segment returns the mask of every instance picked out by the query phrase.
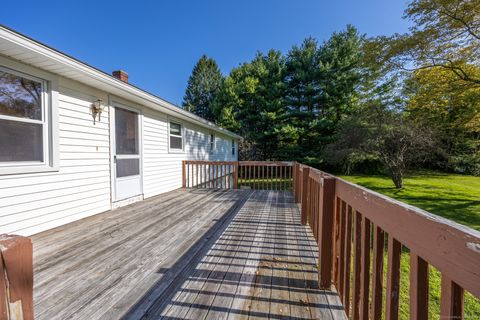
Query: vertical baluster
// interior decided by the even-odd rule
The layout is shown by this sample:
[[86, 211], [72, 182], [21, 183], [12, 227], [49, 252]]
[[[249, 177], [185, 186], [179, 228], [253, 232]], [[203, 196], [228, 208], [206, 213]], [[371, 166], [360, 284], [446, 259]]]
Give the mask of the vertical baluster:
[[182, 163], [182, 188], [185, 189], [186, 187], [186, 175], [185, 160], [183, 160]]
[[350, 314], [350, 283], [351, 261], [351, 255], [352, 233], [352, 209], [350, 205], [347, 205], [347, 211], [345, 237], [345, 254], [344, 258], [345, 262], [344, 275], [344, 291], [343, 289], [344, 297], [343, 302], [346, 314], [348, 317]]
[[235, 172], [234, 173], [234, 189], [237, 189], [238, 187], [238, 171], [239, 169], [238, 162], [235, 162], [234, 167]]
[[392, 235], [389, 235], [388, 240], [388, 254], [387, 277], [386, 300], [386, 320], [398, 320], [399, 296], [400, 268], [401, 246], [400, 242], [394, 239]]
[[217, 188], [222, 189], [223, 189], [223, 162], [220, 162], [219, 165], [219, 180], [218, 185], [219, 187]]
[[314, 225], [315, 227], [313, 231], [314, 232], [314, 236], [317, 242], [318, 245], [319, 241], [318, 235], [319, 225], [319, 205], [320, 187], [319, 183], [316, 179], [314, 182], [315, 191], [314, 189], [314, 204], [315, 208], [314, 219]]
[[355, 211], [354, 232], [354, 264], [353, 287], [353, 291], [352, 316], [354, 320], [358, 320], [360, 317], [360, 307], [361, 299], [360, 301], [361, 293], [361, 289], [360, 285], [361, 279], [361, 265], [362, 236], [362, 216], [359, 211]]
[[198, 169], [199, 171], [199, 164], [197, 160], [195, 163], [195, 167], [196, 183], [196, 187], [198, 190], [199, 184], [198, 186], [199, 182], [199, 174]]
[[[315, 187], [316, 187], [315, 182], [311, 177], [310, 179], [310, 194], [311, 196], [309, 202], [310, 200], [311, 211], [310, 209], [311, 214], [310, 215], [309, 222], [311, 229], [312, 233], [315, 234], [315, 227], [316, 221], [315, 222], [316, 210], [315, 204], [316, 200], [316, 196]], [[314, 237], [316, 241], [315, 235], [314, 236]]]
[[340, 289], [340, 276], [339, 278], [340, 272], [339, 273], [340, 264], [340, 260], [341, 234], [340, 230], [341, 230], [341, 199], [335, 196], [335, 206], [334, 229], [334, 246], [335, 254], [333, 262], [333, 277], [334, 283], [337, 289]]
[[295, 173], [294, 168], [295, 167], [291, 166], [289, 168], [289, 190], [290, 188], [293, 192], [294, 186], [294, 175]]
[[253, 189], [252, 184], [252, 165], [249, 165], [248, 168], [248, 186], [251, 188], [249, 189]]
[[371, 223], [369, 219], [363, 216], [361, 238], [361, 268], [360, 301], [360, 314], [359, 318], [362, 320], [369, 320], [369, 295], [370, 273], [370, 250], [371, 228]]
[[313, 213], [312, 206], [312, 195], [313, 197], [312, 188], [312, 182], [310, 177], [308, 177], [307, 179], [308, 181], [307, 188], [308, 198], [307, 196], [308, 202], [308, 215], [307, 222], [310, 226], [311, 230], [313, 226], [312, 223], [312, 211]]
[[427, 262], [413, 252], [410, 252], [410, 320], [417, 320], [428, 319], [428, 266]]
[[345, 261], [344, 256], [345, 258], [346, 238], [346, 225], [347, 217], [346, 208], [346, 204], [342, 199], [340, 203], [341, 204], [340, 209], [341, 207], [340, 216], [340, 244], [339, 267], [339, 281], [338, 288], [342, 302], [344, 295], [344, 287], [345, 277], [344, 279], [345, 271]]
[[275, 167], [275, 178], [276, 176], [275, 183], [275, 191], [278, 191], [278, 172], [279, 168], [277, 164]]
[[280, 165], [279, 170], [279, 180], [280, 178], [279, 185], [279, 190], [281, 190], [282, 192], [283, 188], [283, 178], [282, 174], [283, 170], [283, 165]]
[[375, 225], [374, 230], [373, 255], [373, 262], [372, 285], [372, 307], [371, 318], [374, 320], [381, 320], [382, 316], [382, 296], [383, 286], [384, 244], [384, 231]]
[[441, 292], [440, 315], [441, 319], [463, 319], [464, 299], [464, 294], [463, 289], [446, 275], [442, 274], [441, 287]]
[[205, 178], [204, 184], [204, 188], [208, 188], [207, 183], [208, 183], [207, 170], [207, 162], [205, 162], [204, 167], [204, 180]]
[[305, 168], [303, 170], [302, 185], [302, 189], [301, 210], [301, 221], [302, 225], [306, 225], [307, 221], [307, 199], [308, 193], [307, 195], [308, 181], [308, 174], [310, 169], [309, 168]]
[[245, 181], [245, 165], [243, 164], [241, 165], [242, 169], [242, 185], [244, 185]]
[[230, 178], [232, 175], [232, 170], [231, 165], [227, 164], [226, 167], [227, 172], [226, 173], [226, 179], [227, 185], [226, 183], [226, 188], [229, 189], [231, 188], [231, 182]]
[[261, 186], [262, 190], [265, 190], [265, 165], [266, 167], [265, 161], [262, 165], [261, 173], [261, 177], [262, 181]]
[[227, 171], [227, 165], [225, 161], [223, 164], [223, 179], [224, 183], [223, 185], [223, 189], [227, 189], [227, 176], [228, 178]]
[[203, 169], [205, 164], [204, 162], [200, 162], [200, 169], [199, 167], [200, 173], [200, 188], [203, 188], [203, 179], [204, 181], [203, 173]]
[[266, 186], [266, 190], [269, 190], [269, 168], [270, 168], [268, 164], [266, 167], [266, 180], [265, 182]]

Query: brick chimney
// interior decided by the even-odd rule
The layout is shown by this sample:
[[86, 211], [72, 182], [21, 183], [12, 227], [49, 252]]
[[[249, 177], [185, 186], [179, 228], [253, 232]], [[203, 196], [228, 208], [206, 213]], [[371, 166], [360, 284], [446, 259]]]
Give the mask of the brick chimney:
[[112, 74], [114, 77], [124, 82], [128, 83], [128, 73], [122, 70], [115, 70], [117, 71], [113, 71]]

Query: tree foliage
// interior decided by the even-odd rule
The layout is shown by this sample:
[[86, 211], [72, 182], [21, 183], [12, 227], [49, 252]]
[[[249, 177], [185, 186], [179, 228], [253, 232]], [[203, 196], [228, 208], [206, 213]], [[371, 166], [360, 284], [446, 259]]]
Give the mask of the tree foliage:
[[246, 140], [244, 145], [249, 151], [242, 154], [252, 159], [272, 159], [276, 150], [278, 138], [275, 128], [282, 121], [282, 117], [285, 110], [284, 97], [285, 85], [283, 80], [285, 71], [285, 60], [280, 52], [272, 50], [266, 54], [258, 53], [252, 61], [234, 69], [227, 78], [214, 103], [215, 113], [219, 124], [229, 129], [240, 133]]
[[329, 143], [339, 121], [356, 109], [358, 98], [358, 88], [361, 82], [361, 47], [364, 40], [353, 26], [347, 26], [345, 31], [333, 33], [329, 40], [320, 45], [312, 38], [306, 39], [300, 47], [294, 46], [287, 56], [286, 61], [286, 114], [284, 123], [278, 130], [284, 135], [289, 135], [290, 147], [282, 150], [282, 154], [291, 158], [316, 164], [323, 163], [322, 153], [325, 145]]
[[405, 12], [404, 17], [413, 23], [409, 34], [398, 34], [391, 37], [381, 36], [376, 39], [379, 46], [378, 57], [386, 62], [395, 69], [402, 70], [414, 70], [422, 68], [439, 67], [450, 71], [458, 78], [476, 86], [480, 85], [480, 75], [468, 66], [473, 65], [478, 65], [480, 60], [480, 0], [415, 0], [410, 2]]
[[214, 60], [203, 55], [196, 64], [188, 81], [186, 92], [182, 104], [185, 109], [196, 114], [201, 117], [210, 121], [215, 121], [212, 104], [216, 96], [222, 85], [223, 77], [217, 64]]
[[[404, 18], [413, 22], [408, 34], [368, 38], [360, 34], [354, 26], [348, 26], [342, 31], [333, 33], [329, 39], [321, 43], [313, 38], [307, 38], [284, 54], [274, 49], [266, 53], [258, 52], [253, 60], [233, 69], [223, 82], [216, 66], [207, 68], [207, 58], [197, 64], [190, 80], [185, 100], [189, 106], [196, 106], [220, 125], [244, 136], [239, 154], [241, 159], [258, 160], [296, 160], [325, 169], [349, 172], [363, 168], [378, 170], [379, 166], [388, 172], [397, 187], [401, 188], [403, 174], [408, 167], [426, 167], [480, 175], [480, 0], [411, 0], [405, 11]], [[213, 78], [218, 79], [214, 81], [200, 81]]]
[[[433, 165], [442, 169], [446, 169], [462, 173], [480, 174], [480, 88], [470, 85], [447, 70], [438, 67], [436, 68], [419, 70], [411, 75], [405, 84], [406, 113], [411, 120], [422, 126], [433, 129], [440, 140], [442, 148], [437, 149], [436, 154], [437, 158]], [[480, 72], [477, 67], [476, 73]]]
[[395, 185], [399, 189], [403, 188], [403, 177], [407, 168], [413, 164], [417, 165], [428, 160], [436, 146], [437, 142], [436, 137], [430, 129], [422, 127], [413, 122], [397, 109], [391, 109], [384, 105], [371, 104], [365, 106], [351, 117], [345, 118], [335, 136], [335, 141], [329, 146], [335, 160], [347, 166], [354, 165], [357, 160], [376, 159], [382, 163]]

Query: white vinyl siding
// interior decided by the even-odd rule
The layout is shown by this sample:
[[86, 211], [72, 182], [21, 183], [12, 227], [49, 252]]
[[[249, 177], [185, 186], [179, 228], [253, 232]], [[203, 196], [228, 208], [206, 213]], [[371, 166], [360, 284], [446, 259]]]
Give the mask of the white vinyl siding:
[[187, 122], [182, 122], [182, 126], [184, 137], [184, 153], [170, 153], [168, 149], [168, 124], [171, 120], [165, 115], [159, 112], [149, 110], [145, 110], [143, 117], [143, 137], [144, 174], [143, 178], [144, 184], [144, 194], [145, 198], [182, 187], [182, 160], [205, 160], [232, 161], [237, 160], [236, 155], [231, 155], [231, 138], [225, 135], [215, 135], [215, 143], [216, 147], [212, 153], [210, 153], [210, 130]]
[[0, 233], [11, 233], [28, 235], [36, 233], [110, 209], [110, 172], [108, 107], [100, 122], [94, 125], [90, 110], [90, 104], [96, 97], [78, 91], [61, 87], [59, 96], [58, 119], [60, 162], [60, 166], [57, 172], [26, 174], [0, 175]]
[[[58, 153], [54, 158], [55, 166], [53, 171], [26, 173], [0, 174], [0, 234], [7, 233], [25, 235], [34, 234], [109, 210], [114, 206], [111, 198], [113, 181], [111, 161], [112, 157], [110, 114], [111, 106], [106, 105], [100, 120], [93, 121], [90, 104], [98, 99], [110, 102], [111, 94], [59, 76], [55, 83], [55, 90], [51, 91], [55, 112], [51, 121], [53, 138], [52, 149]], [[220, 133], [215, 134], [215, 149], [213, 153], [209, 152], [209, 141], [211, 130], [184, 120], [179, 120], [160, 112], [131, 102], [141, 110], [141, 133], [143, 197], [149, 197], [181, 187], [182, 183], [182, 160], [237, 160], [231, 153], [231, 137]], [[183, 151], [175, 153], [168, 150], [168, 124], [170, 120], [182, 124]]]

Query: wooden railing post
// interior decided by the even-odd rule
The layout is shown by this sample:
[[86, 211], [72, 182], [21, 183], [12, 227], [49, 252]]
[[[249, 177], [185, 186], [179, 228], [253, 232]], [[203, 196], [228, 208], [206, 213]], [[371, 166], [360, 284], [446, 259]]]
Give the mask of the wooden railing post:
[[303, 170], [302, 185], [302, 189], [301, 210], [301, 224], [306, 226], [307, 222], [307, 218], [308, 212], [307, 211], [308, 205], [308, 184], [310, 168], [308, 167], [304, 167]]
[[32, 244], [29, 238], [18, 236], [0, 235], [0, 319], [12, 319], [33, 320], [33, 274], [32, 251]]
[[334, 219], [335, 199], [335, 179], [332, 177], [324, 177], [321, 182], [324, 187], [320, 189], [322, 193], [320, 196], [320, 218], [318, 231], [319, 247], [319, 284], [321, 289], [330, 289], [332, 281], [333, 248], [334, 227], [333, 223]]

